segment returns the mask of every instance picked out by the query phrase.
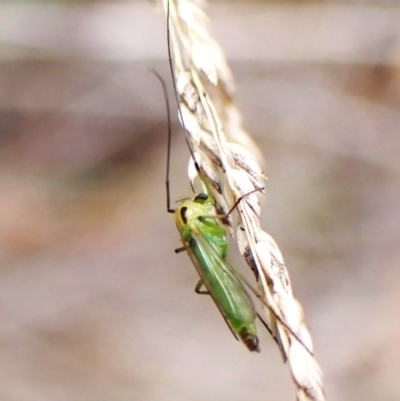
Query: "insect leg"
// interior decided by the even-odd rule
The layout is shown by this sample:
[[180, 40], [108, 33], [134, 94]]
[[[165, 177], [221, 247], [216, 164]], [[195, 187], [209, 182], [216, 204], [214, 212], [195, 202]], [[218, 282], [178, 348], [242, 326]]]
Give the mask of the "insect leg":
[[198, 294], [203, 295], [210, 295], [209, 291], [207, 290], [205, 290], [201, 291], [201, 288], [204, 284], [203, 280], [199, 280], [199, 281], [196, 286], [195, 288], [195, 292]]
[[[209, 290], [201, 291], [201, 288], [204, 284], [203, 280], [199, 280], [195, 288], [195, 292], [198, 294], [203, 295], [212, 295], [207, 291]], [[228, 321], [222, 313], [222, 316], [224, 319], [229, 329], [235, 338], [235, 339], [239, 341], [238, 337], [237, 336], [234, 331], [230, 325]]]
[[255, 189], [240, 197], [235, 203], [224, 217], [228, 217], [236, 208], [243, 199], [252, 194], [256, 192], [261, 192], [265, 189], [264, 187], [260, 187]]
[[164, 80], [155, 70], [151, 70], [159, 80], [162, 86], [165, 101], [167, 110], [168, 128], [167, 154], [166, 176], [166, 180], [165, 182], [166, 186], [167, 204], [167, 209], [168, 213], [175, 213], [175, 209], [171, 208], [170, 201], [170, 182], [169, 178], [170, 164], [171, 142], [171, 128], [170, 107], [169, 100], [167, 94], [167, 90], [166, 85]]
[[175, 252], [176, 254], [186, 251], [186, 248], [185, 247], [181, 247], [176, 249], [175, 248]]
[[283, 352], [283, 347], [279, 338], [280, 337], [275, 336], [272, 331], [268, 325], [258, 312], [257, 311], [257, 316], [267, 330], [271, 335], [277, 344], [279, 349], [281, 350], [281, 354], [284, 362], [285, 363], [287, 359], [286, 355]]

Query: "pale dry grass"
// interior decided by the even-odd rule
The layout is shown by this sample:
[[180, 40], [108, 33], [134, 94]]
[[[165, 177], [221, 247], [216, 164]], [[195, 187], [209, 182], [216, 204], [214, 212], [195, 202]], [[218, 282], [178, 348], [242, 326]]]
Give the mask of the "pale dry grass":
[[[164, 0], [163, 5], [166, 14], [172, 58], [174, 85], [179, 106], [179, 114], [189, 142], [202, 172], [209, 184], [216, 200], [218, 213], [226, 213], [237, 199], [258, 188], [264, 187], [265, 178], [259, 163], [261, 154], [249, 135], [242, 127], [240, 113], [234, 103], [235, 84], [222, 50], [210, 35], [207, 29], [207, 17], [203, 9], [204, 1], [177, 0]], [[259, 218], [261, 210], [257, 195], [252, 194], [241, 201], [237, 209], [238, 215], [235, 225], [230, 217], [223, 222], [235, 237], [238, 243], [239, 250], [256, 276], [260, 294], [259, 301], [265, 313], [268, 324], [281, 351], [284, 361], [288, 361], [292, 376], [297, 388], [297, 400], [324, 400], [322, 373], [313, 356], [312, 339], [305, 325], [302, 307], [293, 295], [288, 272], [281, 253], [274, 239], [261, 228]], [[197, 172], [189, 165], [189, 176], [192, 182]]]

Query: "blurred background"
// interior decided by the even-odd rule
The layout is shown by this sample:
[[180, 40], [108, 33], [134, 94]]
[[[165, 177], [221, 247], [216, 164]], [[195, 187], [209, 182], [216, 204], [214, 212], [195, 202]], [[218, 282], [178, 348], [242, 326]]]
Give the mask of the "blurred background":
[[[165, 19], [152, 3], [144, 1], [1, 1], [0, 10], [0, 399], [6, 401], [35, 401], [294, 400], [294, 385], [273, 341], [260, 328], [262, 353], [254, 356], [233, 339], [211, 300], [194, 294], [197, 276], [186, 255], [174, 255], [180, 239], [165, 204], [166, 112], [160, 85], [149, 71], [150, 66], [162, 74], [172, 89], [167, 63]], [[400, 291], [400, 134], [400, 4], [397, 0], [287, 1], [229, 1], [212, 1], [208, 9], [212, 31], [225, 50], [238, 85], [238, 100], [246, 126], [266, 157], [267, 197], [262, 216], [263, 228], [277, 240], [290, 272], [295, 294], [305, 308], [306, 320], [314, 340], [316, 357], [324, 372], [328, 400], [398, 400], [400, 396]], [[172, 169], [172, 200], [178, 200], [191, 195], [186, 176], [187, 150], [181, 133], [177, 128], [173, 138]]]

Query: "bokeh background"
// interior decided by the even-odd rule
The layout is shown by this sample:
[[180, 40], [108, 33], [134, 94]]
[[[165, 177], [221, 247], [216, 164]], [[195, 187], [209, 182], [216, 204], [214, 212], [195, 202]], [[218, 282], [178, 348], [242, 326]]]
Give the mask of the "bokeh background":
[[[172, 216], [165, 211], [166, 110], [160, 86], [148, 68], [156, 68], [172, 87], [167, 65], [165, 20], [150, 1], [8, 1], [0, 2], [0, 399], [6, 401], [73, 401], [294, 400], [294, 386], [273, 342], [261, 328], [262, 354], [252, 355], [233, 339], [210, 299], [194, 294], [197, 277], [187, 257], [172, 252], [180, 244]], [[400, 268], [400, 3], [396, 1], [237, 1], [212, 1], [208, 9], [212, 22], [212, 31], [225, 49], [238, 84], [238, 101], [247, 127], [265, 155], [268, 189], [262, 217], [263, 226], [280, 244], [296, 295], [303, 305], [330, 400], [400, 400]], [[191, 194], [186, 177], [187, 150], [174, 116], [172, 167], [172, 199], [179, 200]]]

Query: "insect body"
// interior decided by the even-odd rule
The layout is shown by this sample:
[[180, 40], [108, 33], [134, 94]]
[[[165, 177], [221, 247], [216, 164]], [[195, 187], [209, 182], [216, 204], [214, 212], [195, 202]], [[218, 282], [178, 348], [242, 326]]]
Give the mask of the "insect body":
[[253, 304], [232, 267], [226, 262], [227, 244], [225, 238], [226, 230], [217, 224], [215, 218], [210, 216], [214, 210], [214, 200], [211, 195], [200, 193], [192, 200], [184, 200], [175, 212], [176, 224], [181, 236], [183, 247], [178, 250], [186, 250], [200, 277], [200, 280], [196, 287], [196, 292], [201, 294], [200, 289], [204, 285], [208, 293], [212, 298], [217, 306], [234, 336], [242, 341], [250, 351], [260, 351], [255, 322], [256, 314]]
[[[180, 234], [183, 247], [177, 250], [177, 252], [186, 250], [201, 279], [194, 290], [198, 293], [206, 293], [211, 296], [235, 338], [242, 341], [250, 351], [259, 351], [259, 341], [256, 328], [255, 320], [257, 316], [252, 302], [242, 284], [239, 276], [226, 261], [227, 245], [225, 238], [226, 233], [225, 229], [218, 225], [215, 217], [213, 217], [215, 201], [200, 170], [187, 137], [186, 139], [199, 177], [207, 189], [207, 194], [203, 193], [197, 194], [193, 200], [184, 200], [176, 210], [172, 209], [170, 204], [169, 167], [170, 162], [171, 132], [169, 105], [165, 83], [158, 73], [154, 72], [162, 85], [165, 97], [168, 114], [168, 150], [166, 176], [167, 208], [168, 212], [175, 214], [176, 225]], [[207, 288], [206, 292], [199, 291], [203, 285]], [[232, 209], [233, 210], [241, 200], [239, 199]]]

